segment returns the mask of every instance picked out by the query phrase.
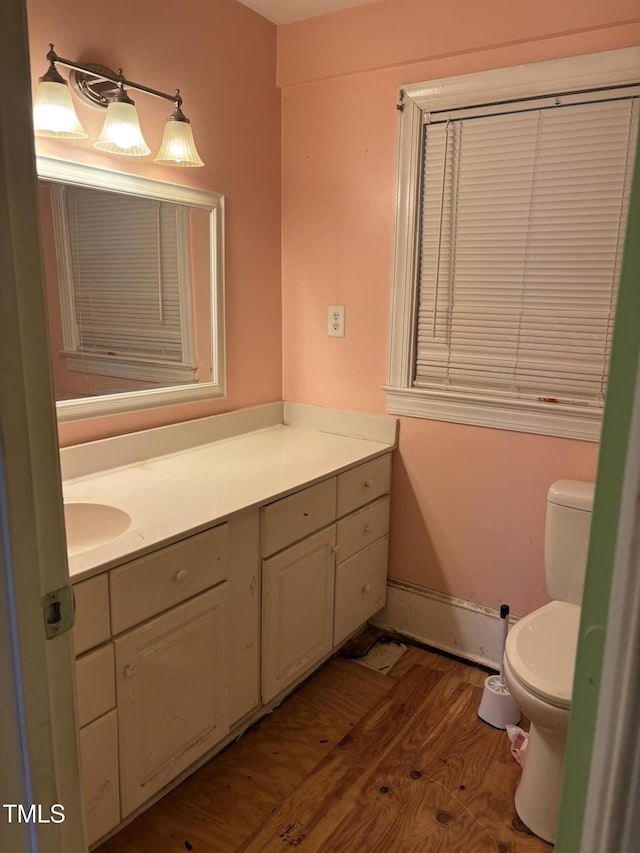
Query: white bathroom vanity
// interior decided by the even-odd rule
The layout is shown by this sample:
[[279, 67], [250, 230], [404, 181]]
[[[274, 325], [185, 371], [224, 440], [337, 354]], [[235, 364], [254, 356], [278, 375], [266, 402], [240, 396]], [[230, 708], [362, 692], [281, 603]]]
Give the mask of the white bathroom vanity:
[[391, 460], [398, 425], [393, 418], [347, 413], [294, 404], [279, 403], [61, 450], [66, 511], [80, 513], [86, 523], [69, 530], [69, 564], [76, 605], [74, 634], [82, 784], [88, 840], [91, 844], [104, 837], [217, 752], [280, 701], [377, 612], [386, 600]]

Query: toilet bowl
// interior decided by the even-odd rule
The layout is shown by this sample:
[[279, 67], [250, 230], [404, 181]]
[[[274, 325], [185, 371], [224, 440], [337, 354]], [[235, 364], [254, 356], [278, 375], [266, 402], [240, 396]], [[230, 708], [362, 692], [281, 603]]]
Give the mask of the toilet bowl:
[[544, 563], [546, 587], [552, 601], [519, 620], [507, 636], [503, 664], [506, 683], [513, 699], [531, 723], [525, 764], [515, 795], [515, 807], [520, 818], [532, 832], [549, 842], [555, 842], [561, 797], [568, 724], [571, 708], [573, 677], [593, 504], [594, 484], [586, 481], [562, 480], [552, 484], [548, 490], [545, 529], [545, 556]]
[[522, 712], [531, 721], [525, 763], [515, 796], [515, 806], [519, 817], [531, 831], [548, 842], [555, 842], [561, 797], [567, 736], [580, 615], [580, 606], [563, 601], [553, 601], [517, 622], [508, 635], [504, 655], [504, 675], [512, 697]]

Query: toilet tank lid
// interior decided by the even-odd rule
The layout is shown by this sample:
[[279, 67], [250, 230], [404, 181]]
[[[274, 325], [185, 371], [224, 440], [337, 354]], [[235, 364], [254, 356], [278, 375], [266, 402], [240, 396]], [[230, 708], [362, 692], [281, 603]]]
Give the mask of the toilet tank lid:
[[594, 483], [585, 481], [567, 480], [561, 480], [552, 484], [549, 490], [548, 497], [548, 501], [555, 504], [587, 511], [591, 511], [593, 507]]

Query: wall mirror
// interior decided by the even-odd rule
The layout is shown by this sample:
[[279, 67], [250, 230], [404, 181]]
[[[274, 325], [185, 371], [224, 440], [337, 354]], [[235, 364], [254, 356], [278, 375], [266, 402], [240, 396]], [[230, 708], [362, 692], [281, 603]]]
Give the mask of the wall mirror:
[[54, 388], [59, 421], [68, 421], [221, 396], [225, 393], [224, 337], [223, 196], [213, 193], [41, 156], [37, 164]]

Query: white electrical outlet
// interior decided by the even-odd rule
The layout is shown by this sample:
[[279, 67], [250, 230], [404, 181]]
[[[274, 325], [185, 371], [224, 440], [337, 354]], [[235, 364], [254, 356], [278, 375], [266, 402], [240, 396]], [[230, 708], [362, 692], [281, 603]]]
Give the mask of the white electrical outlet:
[[335, 337], [345, 337], [345, 305], [329, 305], [328, 310], [328, 335]]

